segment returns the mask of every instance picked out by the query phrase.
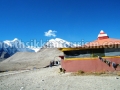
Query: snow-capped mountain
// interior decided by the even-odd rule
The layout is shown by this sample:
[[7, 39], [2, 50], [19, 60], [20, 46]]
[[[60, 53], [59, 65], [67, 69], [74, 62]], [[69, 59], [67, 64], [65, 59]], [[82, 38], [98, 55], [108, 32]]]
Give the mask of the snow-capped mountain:
[[60, 38], [51, 39], [44, 44], [43, 46], [39, 47], [30, 46], [26, 46], [25, 43], [24, 43], [20, 40], [16, 38], [13, 40], [8, 40], [1, 42], [0, 43], [0, 59], [3, 58], [7, 58], [16, 53], [17, 52], [37, 52], [41, 50], [41, 48], [62, 48], [75, 47], [78, 45], [76, 44], [71, 43], [73, 42], [69, 42]]
[[37, 52], [42, 48], [38, 47], [38, 48], [31, 46], [26, 47], [28, 48], [35, 51], [36, 52]]
[[75, 47], [76, 45], [71, 42], [69, 42], [65, 40], [58, 38], [54, 38], [56, 39], [51, 39], [47, 42], [46, 43], [44, 46], [44, 47], [51, 48], [62, 48]]
[[[28, 51], [31, 52], [35, 52], [33, 50], [26, 47], [24, 43], [20, 40], [16, 38], [14, 40], [8, 41], [10, 40], [3, 41], [4, 45], [4, 46], [6, 46], [13, 50], [14, 49], [15, 49], [20, 52]], [[5, 44], [6, 44], [7, 45], [5, 45]], [[6, 47], [4, 47], [4, 48], [5, 48]]]
[[19, 40], [16, 38], [13, 40], [8, 40], [1, 42], [0, 43], [0, 58], [7, 58], [17, 52], [35, 52], [35, 51], [31, 49], [26, 47], [24, 44], [25, 43], [23, 43]]

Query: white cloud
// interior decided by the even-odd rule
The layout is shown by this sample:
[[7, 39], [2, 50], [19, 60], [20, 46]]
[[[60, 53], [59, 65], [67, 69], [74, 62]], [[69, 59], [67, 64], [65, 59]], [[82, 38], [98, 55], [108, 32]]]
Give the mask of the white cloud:
[[56, 37], [56, 32], [58, 31], [51, 30], [47, 30], [49, 31], [45, 32], [45, 36], [49, 37], [54, 36], [52, 37]]

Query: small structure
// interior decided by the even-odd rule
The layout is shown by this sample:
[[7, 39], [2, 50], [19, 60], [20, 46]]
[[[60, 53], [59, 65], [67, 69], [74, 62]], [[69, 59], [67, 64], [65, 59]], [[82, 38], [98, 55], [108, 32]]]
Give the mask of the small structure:
[[64, 56], [60, 56], [61, 58], [61, 67], [67, 71], [65, 72], [75, 72], [81, 70], [87, 72], [94, 72], [109, 71], [120, 70], [120, 41], [119, 39], [109, 38], [109, 37], [102, 29], [98, 35], [98, 36], [97, 40], [94, 41], [86, 44], [80, 47], [70, 48], [59, 48], [59, 50], [61, 50], [64, 54]]

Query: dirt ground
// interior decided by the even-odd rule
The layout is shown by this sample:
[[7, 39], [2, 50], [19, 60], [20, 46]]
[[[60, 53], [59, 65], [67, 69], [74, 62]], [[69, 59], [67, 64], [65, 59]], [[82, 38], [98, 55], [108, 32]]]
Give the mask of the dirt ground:
[[55, 67], [51, 67], [39, 69], [28, 70], [18, 71], [12, 71], [8, 72], [0, 73], [0, 90], [120, 90], [120, 76], [96, 76], [92, 75], [82, 76], [72, 76], [71, 73], [60, 73], [59, 70], [60, 66], [53, 66]]

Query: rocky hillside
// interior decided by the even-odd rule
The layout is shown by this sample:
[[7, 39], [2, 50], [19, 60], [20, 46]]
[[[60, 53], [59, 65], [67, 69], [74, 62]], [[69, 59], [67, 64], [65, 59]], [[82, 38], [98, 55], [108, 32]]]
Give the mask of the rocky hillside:
[[48, 65], [49, 65], [50, 61], [55, 60], [60, 60], [60, 58], [56, 56], [63, 55], [63, 53], [57, 49], [56, 48], [52, 49], [54, 48], [44, 48], [42, 49], [38, 52], [37, 53], [35, 52], [18, 52], [13, 55], [5, 60], [1, 62], [0, 63], [0, 71], [13, 70], [18, 70], [27, 69], [40, 68], [44, 67]]

